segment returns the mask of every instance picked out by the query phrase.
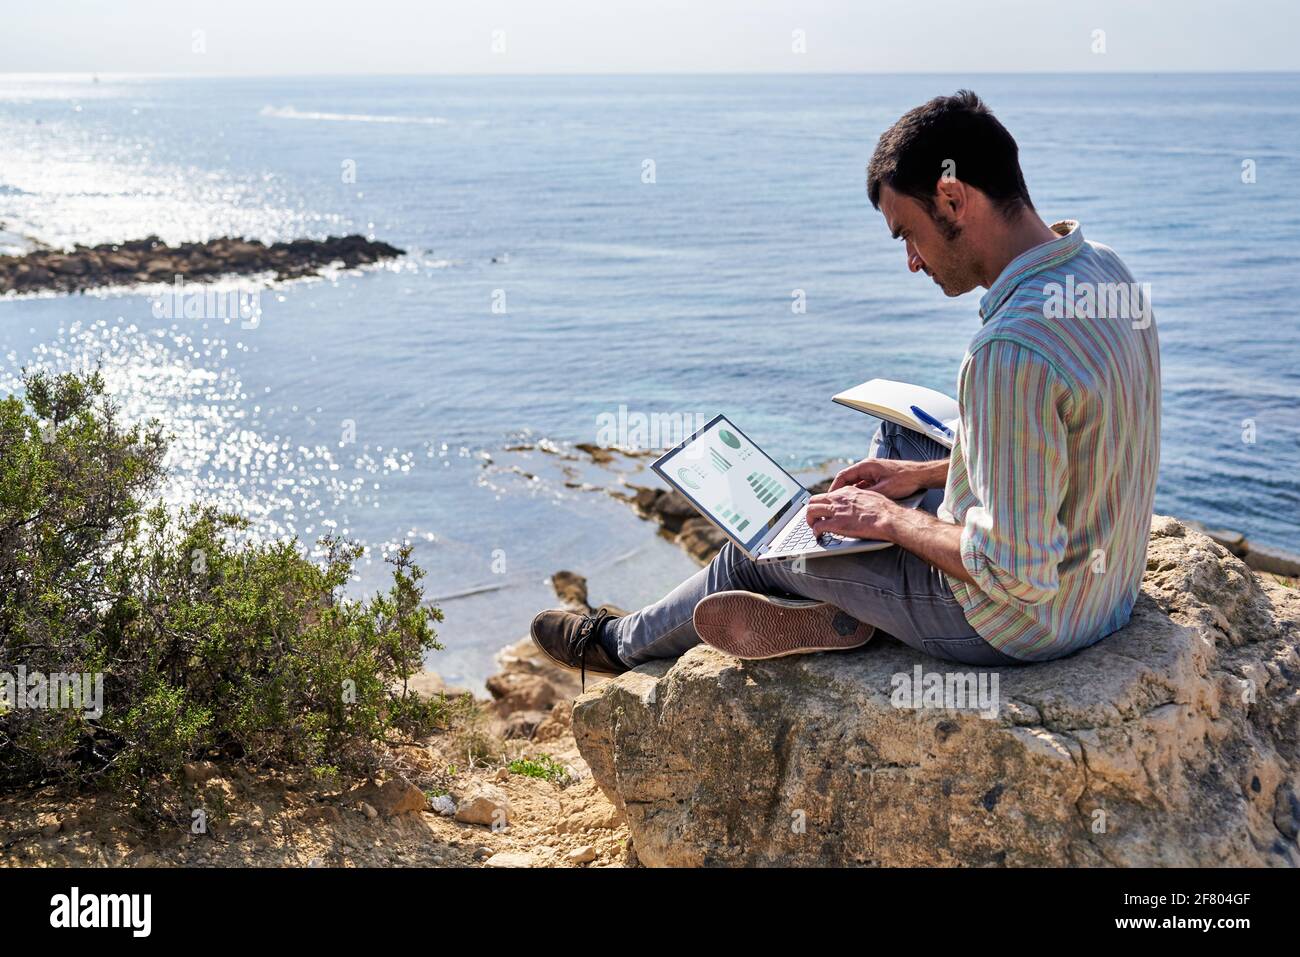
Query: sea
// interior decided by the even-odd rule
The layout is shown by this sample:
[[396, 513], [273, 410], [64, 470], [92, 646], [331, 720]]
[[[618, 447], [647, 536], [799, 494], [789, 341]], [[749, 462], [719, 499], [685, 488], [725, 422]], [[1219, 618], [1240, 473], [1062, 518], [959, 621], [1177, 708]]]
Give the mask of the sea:
[[429, 666], [451, 681], [475, 685], [493, 670], [493, 652], [524, 635], [533, 612], [555, 602], [547, 578], [561, 568], [587, 576], [592, 600], [633, 607], [658, 597], [697, 566], [606, 489], [658, 482], [640, 465], [597, 466], [577, 445], [597, 442], [610, 422], [695, 422], [722, 410], [789, 469], [816, 476], [865, 454], [876, 421], [830, 402], [831, 394], [874, 376], [912, 381], [952, 394], [965, 345], [978, 327], [978, 292], [947, 300], [924, 275], [914, 275], [865, 194], [865, 168], [878, 135], [906, 109], [938, 94], [974, 88], [1016, 136], [1032, 198], [1045, 220], [1079, 219], [1086, 237], [1114, 248], [1151, 293], [1165, 371], [1158, 511], [1244, 532], [1254, 542], [1300, 551], [1300, 202], [1300, 74], [897, 75], [193, 78], [93, 75], [0, 75], [0, 251], [160, 237], [171, 243], [234, 235], [270, 241], [358, 232], [404, 248], [406, 256], [378, 267], [280, 284], [252, 278], [226, 284], [259, 304], [257, 318], [167, 318], [152, 287], [0, 299], [0, 394], [20, 389], [22, 369], [100, 369], [125, 418], [160, 421], [170, 438], [167, 503], [206, 502], [245, 513], [262, 540], [341, 534], [367, 547], [349, 591], [358, 599], [385, 587], [392, 550], [409, 541], [444, 618]]

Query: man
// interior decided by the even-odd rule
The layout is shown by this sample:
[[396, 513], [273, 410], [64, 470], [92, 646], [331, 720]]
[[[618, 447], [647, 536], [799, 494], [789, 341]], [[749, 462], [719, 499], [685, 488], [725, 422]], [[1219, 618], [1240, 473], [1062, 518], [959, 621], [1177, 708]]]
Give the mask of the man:
[[[979, 327], [958, 373], [959, 428], [951, 455], [933, 439], [889, 423], [882, 425], [868, 458], [839, 472], [828, 492], [813, 497], [807, 513], [813, 531], [888, 540], [898, 548], [758, 566], [729, 544], [705, 567], [659, 602], [624, 617], [544, 611], [533, 621], [532, 637], [553, 660], [570, 667], [613, 675], [650, 659], [678, 655], [701, 640], [744, 659], [857, 647], [878, 629], [942, 660], [989, 666], [1051, 660], [1095, 643], [1128, 622], [1143, 572], [1159, 458], [1160, 371], [1157, 336], [1148, 301], [1113, 250], [1085, 240], [1077, 221], [1046, 225], [1034, 209], [1021, 172], [1015, 140], [974, 93], [961, 91], [914, 108], [882, 135], [868, 168], [867, 194], [894, 237], [904, 242], [909, 270], [926, 274], [950, 297], [983, 286]], [[894, 501], [926, 488], [928, 509], [907, 509]]]

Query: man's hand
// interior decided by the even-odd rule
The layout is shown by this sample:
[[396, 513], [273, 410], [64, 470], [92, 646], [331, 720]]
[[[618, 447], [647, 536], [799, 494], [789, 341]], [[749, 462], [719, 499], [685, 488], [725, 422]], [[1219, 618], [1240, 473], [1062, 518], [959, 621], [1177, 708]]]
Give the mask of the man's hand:
[[816, 535], [828, 532], [848, 537], [891, 540], [888, 535], [891, 519], [904, 509], [882, 494], [853, 485], [846, 485], [832, 491], [810, 497], [805, 519]]
[[891, 499], [905, 498], [922, 489], [942, 486], [946, 481], [947, 461], [927, 462], [888, 459], [868, 458], [841, 470], [835, 477], [829, 491], [833, 492], [845, 487], [855, 486], [872, 491]]
[[912, 552], [933, 566], [969, 584], [976, 584], [971, 572], [964, 566], [961, 555], [962, 526], [945, 522], [922, 510], [906, 508], [877, 492], [852, 485], [846, 485], [810, 498], [805, 518], [815, 534], [830, 532], [849, 537], [889, 541]]

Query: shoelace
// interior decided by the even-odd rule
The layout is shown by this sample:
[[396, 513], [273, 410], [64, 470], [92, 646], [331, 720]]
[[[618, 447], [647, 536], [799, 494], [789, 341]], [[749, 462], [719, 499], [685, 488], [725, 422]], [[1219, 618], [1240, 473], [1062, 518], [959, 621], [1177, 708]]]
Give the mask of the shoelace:
[[594, 638], [599, 645], [598, 635], [602, 625], [613, 617], [607, 610], [602, 608], [592, 615], [585, 616], [570, 641], [571, 650], [580, 660], [581, 684], [582, 689], [585, 693], [585, 656], [588, 645]]

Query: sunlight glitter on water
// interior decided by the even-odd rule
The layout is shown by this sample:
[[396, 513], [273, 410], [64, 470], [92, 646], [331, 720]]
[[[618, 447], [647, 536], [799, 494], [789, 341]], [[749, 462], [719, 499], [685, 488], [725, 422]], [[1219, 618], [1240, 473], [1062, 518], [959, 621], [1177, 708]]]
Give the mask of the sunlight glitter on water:
[[75, 103], [60, 105], [55, 116], [26, 121], [10, 116], [0, 117], [0, 221], [6, 234], [59, 248], [136, 239], [152, 233], [171, 243], [204, 240], [220, 236], [237, 235], [269, 241], [338, 232], [345, 224], [340, 216], [306, 211], [275, 176], [205, 169], [171, 159], [145, 112], [134, 117], [139, 127], [133, 135], [103, 132]]
[[228, 358], [249, 350], [245, 344], [205, 330], [193, 336], [176, 325], [149, 331], [120, 320], [61, 326], [50, 340], [36, 345], [26, 357], [10, 351], [0, 378], [0, 391], [21, 390], [20, 368], [58, 372], [100, 370], [107, 392], [127, 423], [160, 422], [168, 440], [167, 479], [161, 498], [174, 511], [199, 503], [242, 514], [253, 523], [246, 537], [256, 542], [298, 537], [309, 545], [323, 533], [352, 534], [334, 518], [345, 508], [377, 508], [384, 476], [411, 470], [414, 454], [393, 448], [294, 443], [274, 427], [275, 413], [253, 401]]

